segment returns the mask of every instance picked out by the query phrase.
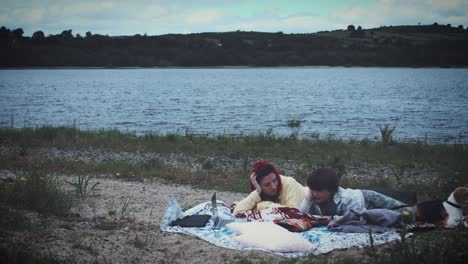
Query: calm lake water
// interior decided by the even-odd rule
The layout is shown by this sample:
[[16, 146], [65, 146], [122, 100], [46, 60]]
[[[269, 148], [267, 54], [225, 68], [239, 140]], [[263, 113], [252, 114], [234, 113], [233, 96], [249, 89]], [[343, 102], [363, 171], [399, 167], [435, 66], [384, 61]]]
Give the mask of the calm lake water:
[[299, 133], [305, 137], [318, 132], [321, 138], [329, 136], [346, 139], [380, 138], [379, 127], [388, 124], [397, 128], [393, 135], [400, 140], [411, 141], [416, 139], [443, 142], [450, 142], [468, 139], [468, 69], [360, 68], [327, 67], [321, 68], [285, 68], [199, 69], [80, 69], [0, 70], [0, 127], [9, 127], [13, 123], [14, 127], [32, 127], [45, 125], [62, 126], [75, 126], [87, 130], [116, 128], [123, 131], [142, 133], [184, 133], [187, 128], [191, 133], [224, 134], [240, 134], [265, 133], [270, 127], [275, 135], [289, 135], [292, 131], [287, 125], [287, 120], [303, 118]]

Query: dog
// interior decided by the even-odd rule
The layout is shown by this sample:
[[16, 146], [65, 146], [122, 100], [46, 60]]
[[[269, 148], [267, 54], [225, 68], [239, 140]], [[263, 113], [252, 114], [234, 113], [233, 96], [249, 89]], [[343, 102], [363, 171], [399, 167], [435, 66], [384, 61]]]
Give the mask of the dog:
[[444, 220], [444, 226], [447, 228], [454, 228], [460, 225], [465, 225], [463, 226], [468, 227], [468, 217], [463, 216], [462, 208], [468, 208], [468, 187], [458, 187], [451, 193], [447, 200], [442, 203], [446, 211], [446, 216]]

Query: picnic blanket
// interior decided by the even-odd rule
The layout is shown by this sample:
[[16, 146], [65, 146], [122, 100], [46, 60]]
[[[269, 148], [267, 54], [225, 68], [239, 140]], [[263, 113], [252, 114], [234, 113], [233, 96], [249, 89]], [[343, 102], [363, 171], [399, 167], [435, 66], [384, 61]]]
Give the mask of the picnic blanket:
[[[190, 228], [170, 225], [171, 222], [177, 219], [188, 215], [205, 214], [212, 214], [211, 202], [202, 203], [183, 212], [179, 205], [175, 200], [171, 200], [164, 215], [160, 226], [162, 231], [181, 233], [197, 237], [218, 246], [236, 250], [260, 250], [269, 252], [287, 257], [297, 257], [309, 254], [320, 255], [338, 249], [345, 249], [353, 247], [361, 247], [370, 245], [370, 238], [368, 233], [346, 233], [329, 231], [326, 226], [319, 227], [315, 227], [306, 231], [296, 233], [314, 245], [315, 250], [306, 252], [293, 252], [289, 253], [281, 252], [276, 252], [254, 247], [247, 247], [235, 241], [237, 234], [227, 227], [221, 228], [213, 228], [214, 221], [210, 219], [205, 227], [196, 227]], [[372, 234], [373, 244], [378, 245], [401, 239], [400, 233], [393, 230], [379, 234]], [[236, 219], [229, 209], [222, 201], [218, 201], [218, 216], [225, 219]], [[244, 219], [237, 219], [238, 221], [247, 221]], [[256, 221], [254, 218], [250, 220]]]

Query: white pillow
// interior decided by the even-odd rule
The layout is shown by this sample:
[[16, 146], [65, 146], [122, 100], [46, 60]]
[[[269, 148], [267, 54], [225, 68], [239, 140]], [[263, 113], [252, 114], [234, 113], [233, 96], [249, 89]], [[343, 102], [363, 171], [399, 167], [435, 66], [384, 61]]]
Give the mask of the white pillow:
[[262, 233], [266, 233], [272, 230], [278, 230], [285, 229], [277, 225], [267, 222], [257, 222], [253, 221], [255, 222], [232, 222], [226, 225], [228, 228], [238, 235], [253, 232], [251, 231]]
[[254, 222], [238, 223], [234, 222], [227, 225], [227, 227], [240, 236], [235, 237], [234, 241], [248, 248], [255, 248], [278, 252], [308, 252], [316, 249], [316, 245], [313, 244], [299, 235], [300, 234], [293, 233], [271, 222]]

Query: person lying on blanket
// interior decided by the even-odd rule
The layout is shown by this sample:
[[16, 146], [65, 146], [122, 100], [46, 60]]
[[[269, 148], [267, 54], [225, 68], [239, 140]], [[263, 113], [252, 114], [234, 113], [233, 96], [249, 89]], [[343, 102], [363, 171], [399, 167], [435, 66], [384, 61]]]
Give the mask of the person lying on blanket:
[[244, 211], [254, 209], [259, 210], [276, 207], [289, 207], [298, 208], [302, 200], [304, 200], [308, 188], [297, 182], [294, 178], [281, 175], [272, 163], [266, 160], [257, 160], [252, 167], [250, 177], [250, 189], [251, 193], [237, 204], [233, 212], [235, 214]]
[[351, 209], [358, 212], [368, 209], [386, 209], [400, 212], [406, 217], [408, 223], [413, 223], [417, 221], [435, 222], [444, 218], [441, 201], [433, 201], [425, 202], [414, 205], [409, 205], [380, 193], [370, 190], [346, 189], [339, 186], [339, 180], [336, 173], [333, 169], [325, 168], [321, 168], [314, 171], [308, 176], [307, 185], [309, 189], [304, 199], [298, 208], [303, 212], [327, 217], [327, 222], [333, 219], [337, 220], [349, 210]]
[[315, 215], [326, 216], [328, 222], [333, 219], [337, 220], [349, 210], [353, 210], [357, 212], [369, 209], [386, 209], [400, 212], [405, 216], [408, 224], [413, 224], [419, 222], [441, 225], [447, 228], [454, 228], [458, 226], [463, 226], [468, 227], [468, 218], [462, 214], [462, 208], [468, 208], [468, 187], [457, 187], [446, 200], [435, 200], [420, 202], [413, 205], [409, 205], [380, 193], [372, 190], [363, 190], [345, 189], [339, 186], [339, 181], [335, 171], [328, 168], [321, 168], [312, 172], [308, 177], [307, 181], [308, 191], [304, 199], [299, 206], [301, 212]]

